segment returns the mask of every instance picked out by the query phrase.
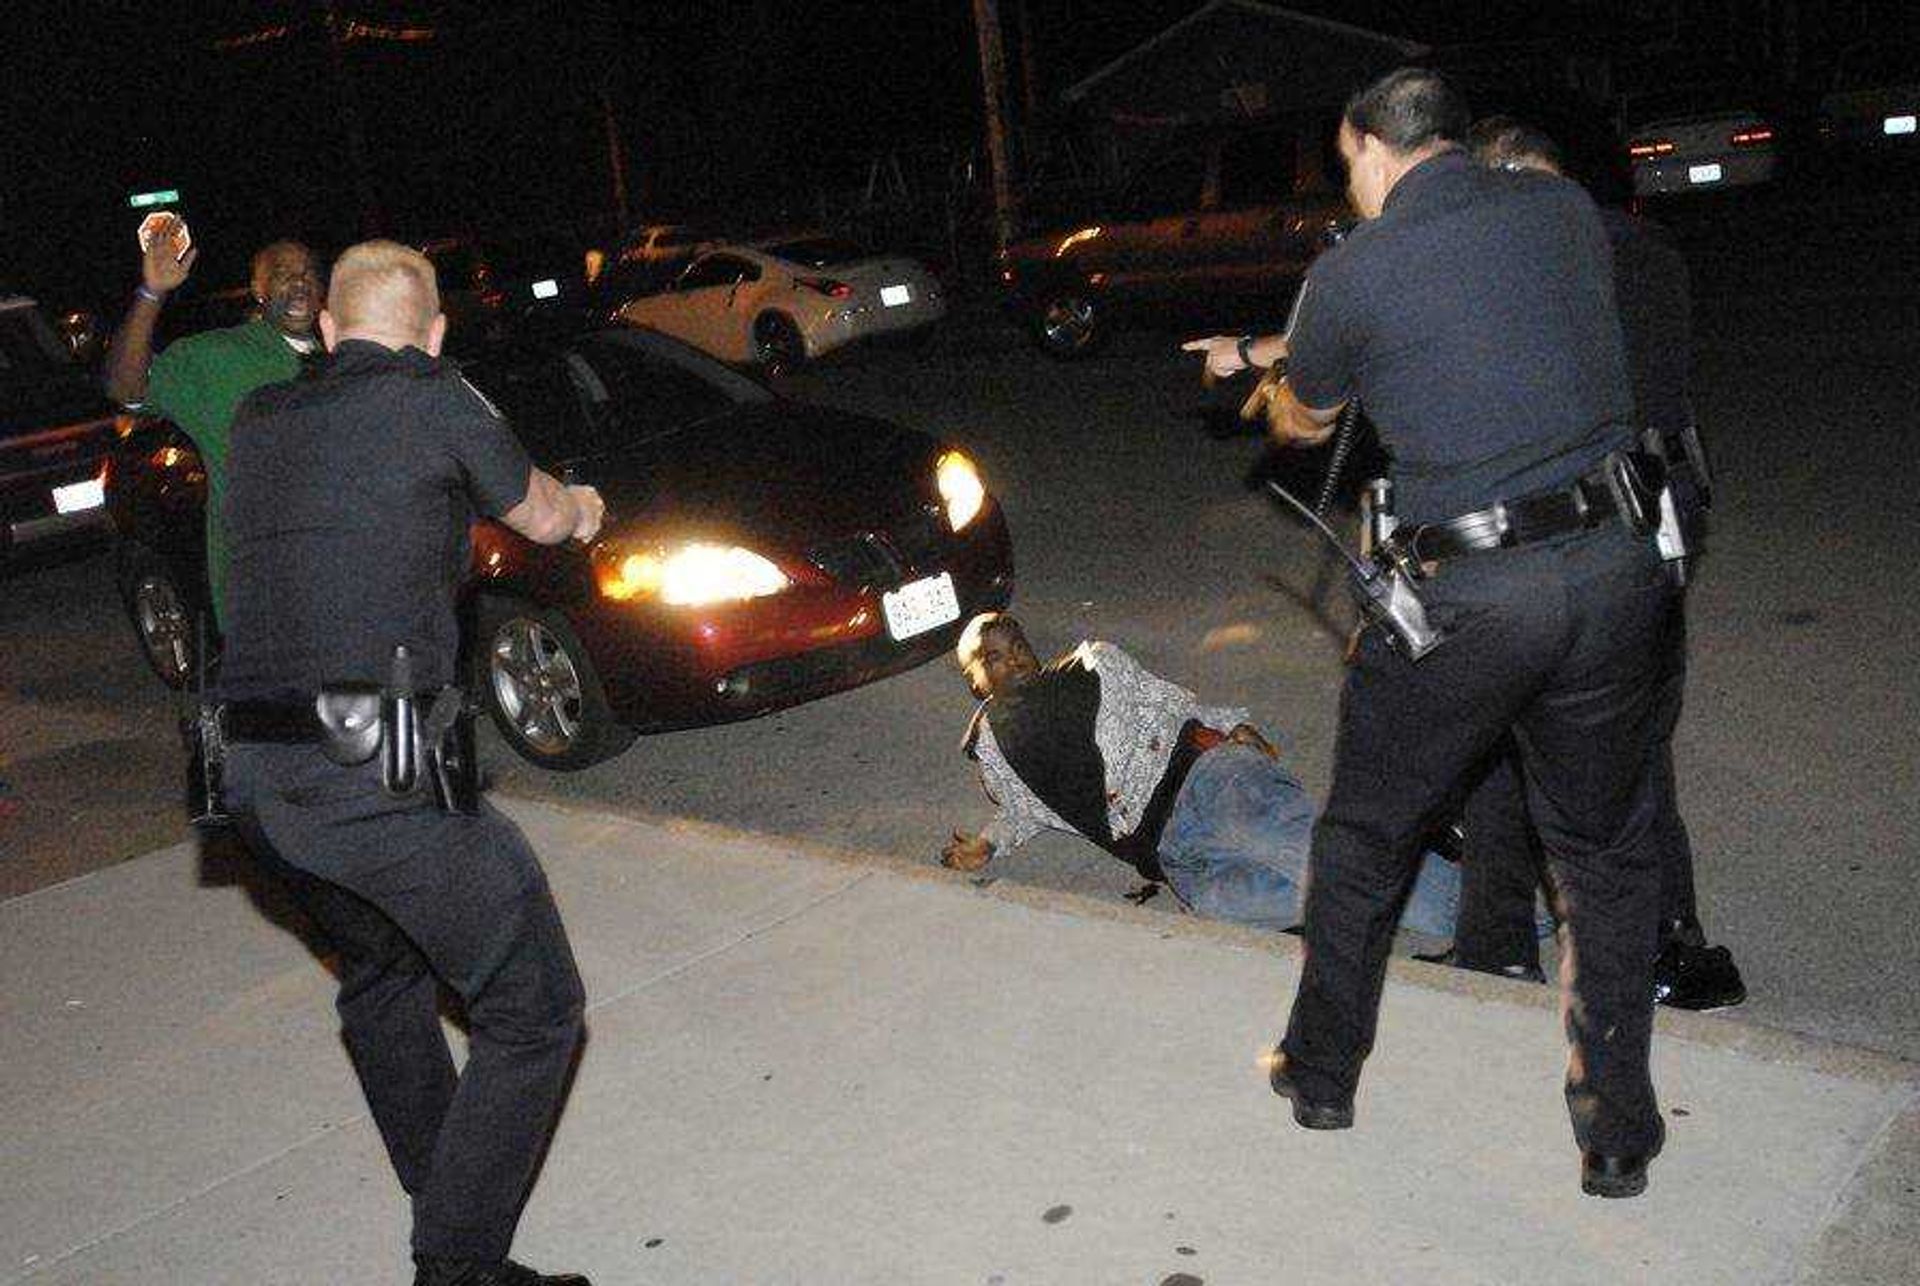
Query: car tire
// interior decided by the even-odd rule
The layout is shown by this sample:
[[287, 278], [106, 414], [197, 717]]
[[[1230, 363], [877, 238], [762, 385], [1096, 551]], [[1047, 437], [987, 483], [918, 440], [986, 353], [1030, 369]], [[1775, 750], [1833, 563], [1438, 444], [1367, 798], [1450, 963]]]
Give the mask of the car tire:
[[1089, 356], [1104, 346], [1111, 329], [1106, 320], [1104, 303], [1091, 291], [1079, 285], [1050, 291], [1041, 297], [1032, 315], [1032, 335], [1039, 347], [1050, 356], [1063, 360], [1073, 360]]
[[768, 312], [756, 319], [753, 327], [752, 344], [755, 364], [768, 374], [780, 374], [796, 369], [805, 363], [807, 354], [804, 339], [798, 326], [791, 318], [782, 313]]
[[121, 548], [119, 578], [122, 600], [143, 655], [151, 669], [166, 686], [176, 691], [185, 689], [193, 679], [199, 664], [200, 610], [185, 581], [164, 557], [138, 542], [129, 542]]
[[519, 600], [485, 599], [478, 605], [476, 645], [473, 650], [476, 684], [498, 730], [519, 755], [537, 766], [562, 772], [581, 769], [625, 751], [637, 734], [617, 722], [608, 704], [600, 678], [585, 648], [563, 613]]

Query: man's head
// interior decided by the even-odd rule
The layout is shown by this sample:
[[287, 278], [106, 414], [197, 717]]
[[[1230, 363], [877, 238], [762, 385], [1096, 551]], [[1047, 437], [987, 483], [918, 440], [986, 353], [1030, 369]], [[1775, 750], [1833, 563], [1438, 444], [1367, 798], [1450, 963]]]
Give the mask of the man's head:
[[1018, 688], [1040, 672], [1040, 664], [1018, 621], [1005, 613], [990, 612], [974, 616], [964, 629], [956, 646], [956, 659], [976, 698], [997, 697]]
[[295, 241], [278, 241], [261, 248], [252, 259], [250, 280], [251, 292], [265, 319], [283, 333], [297, 339], [310, 338], [324, 299], [315, 259], [307, 247]]
[[1468, 147], [1476, 162], [1486, 167], [1513, 171], [1530, 170], [1559, 175], [1565, 171], [1562, 154], [1556, 143], [1542, 131], [1510, 116], [1496, 115], [1475, 122], [1468, 134]]
[[1430, 69], [1414, 67], [1392, 71], [1355, 94], [1345, 106], [1337, 143], [1348, 173], [1348, 196], [1361, 218], [1378, 217], [1390, 192], [1404, 174], [1426, 159], [1458, 145], [1467, 128], [1468, 116], [1464, 102], [1440, 74]]
[[329, 288], [328, 306], [320, 315], [321, 332], [329, 350], [350, 339], [368, 340], [392, 349], [415, 347], [437, 356], [445, 335], [446, 319], [441, 313], [435, 273], [431, 264], [421, 253], [391, 241], [375, 240], [358, 244], [343, 252], [334, 265]]

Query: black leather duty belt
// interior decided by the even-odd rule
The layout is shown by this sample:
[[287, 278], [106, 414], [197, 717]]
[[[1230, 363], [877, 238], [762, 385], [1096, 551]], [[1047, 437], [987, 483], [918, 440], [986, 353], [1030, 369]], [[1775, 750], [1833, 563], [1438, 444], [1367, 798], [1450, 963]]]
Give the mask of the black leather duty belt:
[[323, 730], [313, 701], [302, 702], [248, 699], [225, 702], [221, 707], [222, 731], [229, 742], [288, 744], [311, 744], [321, 741]]
[[1496, 503], [1490, 507], [1442, 521], [1413, 526], [1394, 533], [1394, 538], [1414, 561], [1438, 561], [1470, 553], [1520, 546], [1592, 528], [1618, 516], [1633, 524], [1642, 520], [1638, 514], [1625, 512], [1618, 494], [1620, 484], [1609, 479], [1606, 465], [1567, 486]]

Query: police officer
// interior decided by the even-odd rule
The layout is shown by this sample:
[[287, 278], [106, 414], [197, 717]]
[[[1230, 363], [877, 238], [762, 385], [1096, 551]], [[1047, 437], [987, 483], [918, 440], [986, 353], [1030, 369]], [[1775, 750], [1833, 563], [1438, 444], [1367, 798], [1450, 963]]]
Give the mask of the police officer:
[[[584, 1286], [585, 1277], [540, 1275], [507, 1259], [515, 1226], [555, 1120], [582, 1026], [583, 989], [549, 886], [527, 841], [504, 816], [483, 803], [471, 814], [443, 810], [426, 791], [397, 789], [380, 756], [345, 766], [316, 711], [317, 693], [351, 696], [355, 685], [393, 684], [395, 647], [406, 646], [421, 702], [456, 680], [456, 588], [468, 559], [468, 523], [481, 513], [542, 544], [594, 537], [604, 509], [591, 487], [565, 486], [535, 467], [494, 408], [436, 359], [446, 330], [429, 261], [396, 243], [373, 241], [340, 256], [319, 325], [332, 359], [320, 374], [251, 394], [235, 420], [226, 521], [230, 542], [228, 646], [218, 686], [228, 724], [227, 801], [254, 856], [277, 875], [337, 952], [344, 1041], [401, 1184], [412, 1200], [416, 1286]], [[470, 1056], [457, 1074], [435, 1004], [441, 982], [461, 996], [470, 1030]]]
[[[1667, 550], [1670, 567], [1685, 570], [1700, 551], [1707, 486], [1689, 401], [1690, 309], [1686, 261], [1659, 227], [1611, 206], [1600, 212], [1613, 249], [1613, 275], [1640, 437], [1664, 458], [1673, 477], [1671, 522], [1683, 539]], [[1539, 976], [1538, 941], [1533, 930], [1538, 853], [1524, 814], [1524, 793], [1510, 755], [1499, 754], [1465, 806], [1466, 836], [1459, 915], [1449, 962], [1484, 971]], [[1656, 841], [1662, 858], [1660, 942], [1653, 973], [1656, 1002], [1678, 1008], [1708, 1010], [1737, 1005], [1746, 998], [1746, 988], [1727, 946], [1709, 946], [1699, 919], [1689, 833], [1679, 811], [1671, 744], [1683, 704], [1686, 670], [1685, 616], [1678, 609], [1662, 660], [1659, 694], [1660, 744], [1648, 764]], [[1477, 121], [1469, 134], [1470, 152], [1480, 164], [1503, 169], [1565, 173], [1559, 147], [1540, 130], [1512, 118], [1496, 116]]]
[[1655, 730], [1656, 647], [1668, 626], [1673, 593], [1650, 535], [1631, 519], [1649, 499], [1625, 466], [1632, 410], [1604, 233], [1593, 205], [1574, 183], [1543, 174], [1504, 174], [1476, 167], [1458, 145], [1468, 124], [1464, 104], [1436, 72], [1402, 68], [1361, 91], [1347, 104], [1337, 139], [1362, 225], [1312, 265], [1288, 336], [1195, 341], [1215, 376], [1287, 358], [1289, 384], [1277, 394], [1274, 431], [1284, 442], [1324, 441], [1344, 403], [1359, 398], [1392, 456], [1400, 538], [1441, 645], [1417, 661], [1395, 650], [1377, 627], [1365, 632], [1345, 681], [1331, 795], [1316, 829], [1309, 866], [1302, 978], [1270, 1078], [1304, 1128], [1349, 1128], [1361, 1064], [1371, 1049], [1395, 917], [1427, 829], [1447, 816], [1473, 767], [1511, 730], [1520, 747], [1529, 796], [1565, 909], [1575, 971], [1566, 1026], [1574, 1048], [1565, 1085], [1587, 1193], [1637, 1195], [1664, 1136], [1648, 1068], [1659, 872], [1640, 795]]

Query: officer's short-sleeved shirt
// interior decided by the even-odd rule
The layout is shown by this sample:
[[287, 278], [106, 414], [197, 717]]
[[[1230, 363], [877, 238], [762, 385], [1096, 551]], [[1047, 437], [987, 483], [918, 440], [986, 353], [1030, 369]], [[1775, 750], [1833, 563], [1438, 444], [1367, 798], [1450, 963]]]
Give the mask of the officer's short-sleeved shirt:
[[1442, 519], [1572, 480], [1629, 441], [1631, 407], [1606, 234], [1590, 199], [1571, 181], [1543, 174], [1516, 174], [1475, 167], [1464, 153], [1449, 150], [1414, 167], [1392, 189], [1382, 212], [1314, 262], [1301, 289], [1290, 348], [1289, 381], [1308, 406], [1329, 407], [1357, 394], [1392, 457], [1398, 516], [1413, 523]]
[[391, 350], [362, 340], [340, 344], [322, 373], [260, 390], [243, 403], [234, 425], [225, 521], [230, 554], [227, 638], [219, 685], [225, 697], [305, 697], [327, 683], [386, 681], [395, 645], [409, 646], [419, 687], [453, 682], [459, 641], [455, 594], [470, 555], [469, 526], [475, 514], [498, 518], [525, 499], [531, 461], [503, 418], [458, 375], [418, 349]]
[[300, 356], [275, 327], [262, 319], [236, 326], [197, 334], [171, 344], [152, 362], [144, 405], [177, 424], [193, 442], [207, 476], [207, 573], [217, 621], [225, 622], [223, 589], [226, 561], [222, 528], [217, 519], [224, 497], [231, 427], [239, 404], [250, 393], [264, 385], [294, 379], [301, 370]]

